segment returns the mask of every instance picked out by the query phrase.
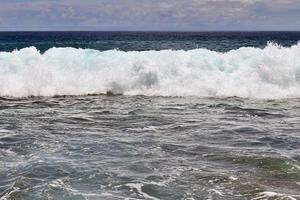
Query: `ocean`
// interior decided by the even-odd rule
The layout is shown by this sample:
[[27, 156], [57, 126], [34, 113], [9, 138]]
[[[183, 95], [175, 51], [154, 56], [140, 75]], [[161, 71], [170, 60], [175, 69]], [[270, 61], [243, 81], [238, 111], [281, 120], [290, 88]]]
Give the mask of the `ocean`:
[[0, 200], [45, 200], [85, 200], [135, 200], [140, 199], [159, 200], [300, 200], [300, 42], [300, 32], [0, 32]]

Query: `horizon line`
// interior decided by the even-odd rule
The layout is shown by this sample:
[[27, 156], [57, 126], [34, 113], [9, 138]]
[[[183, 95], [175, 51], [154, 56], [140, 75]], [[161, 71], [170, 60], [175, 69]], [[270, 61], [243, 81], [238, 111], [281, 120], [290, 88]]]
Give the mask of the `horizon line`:
[[183, 32], [181, 33], [188, 32], [300, 32], [300, 30], [0, 30], [0, 32]]

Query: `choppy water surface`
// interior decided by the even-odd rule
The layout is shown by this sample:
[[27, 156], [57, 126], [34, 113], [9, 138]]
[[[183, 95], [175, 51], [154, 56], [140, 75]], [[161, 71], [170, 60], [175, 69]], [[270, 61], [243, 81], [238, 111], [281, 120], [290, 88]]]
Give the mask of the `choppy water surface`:
[[172, 200], [296, 200], [300, 198], [300, 32], [192, 32], [188, 33], [164, 32], [0, 32], [0, 200], [58, 200], [62, 199], [117, 200], [151, 199]]
[[278, 100], [254, 100], [234, 98], [220, 99], [212, 98], [123, 96], [98, 95], [93, 96], [12, 99], [2, 97], [0, 104], [0, 199], [106, 199], [110, 200], [125, 199], [225, 199], [300, 199], [300, 99]]

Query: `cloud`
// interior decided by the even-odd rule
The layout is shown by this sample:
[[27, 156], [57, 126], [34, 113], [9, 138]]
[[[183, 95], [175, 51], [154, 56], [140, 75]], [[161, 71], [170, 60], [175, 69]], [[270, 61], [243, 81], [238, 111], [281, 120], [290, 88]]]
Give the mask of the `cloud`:
[[296, 0], [190, 0], [87, 0], [85, 1], [79, 0], [2, 0], [0, 4], [0, 18], [2, 19], [1, 30], [84, 30], [239, 30], [266, 30], [270, 29], [287, 30], [300, 29], [299, 25], [300, 13], [300, 2]]

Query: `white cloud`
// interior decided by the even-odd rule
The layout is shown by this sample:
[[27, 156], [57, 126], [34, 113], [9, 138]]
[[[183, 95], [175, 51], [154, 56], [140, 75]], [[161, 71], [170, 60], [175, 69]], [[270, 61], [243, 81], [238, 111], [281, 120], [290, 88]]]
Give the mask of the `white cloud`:
[[274, 28], [276, 21], [282, 22], [282, 24], [277, 25], [278, 29], [293, 29], [293, 21], [299, 21], [300, 15], [300, 1], [296, 0], [84, 0], [32, 0], [25, 2], [6, 2], [0, 3], [0, 17], [4, 20], [5, 26], [11, 29], [15, 29], [21, 26], [26, 28], [63, 29], [128, 29], [178, 29], [193, 30], [221, 29], [225, 30], [234, 29], [263, 29]]

